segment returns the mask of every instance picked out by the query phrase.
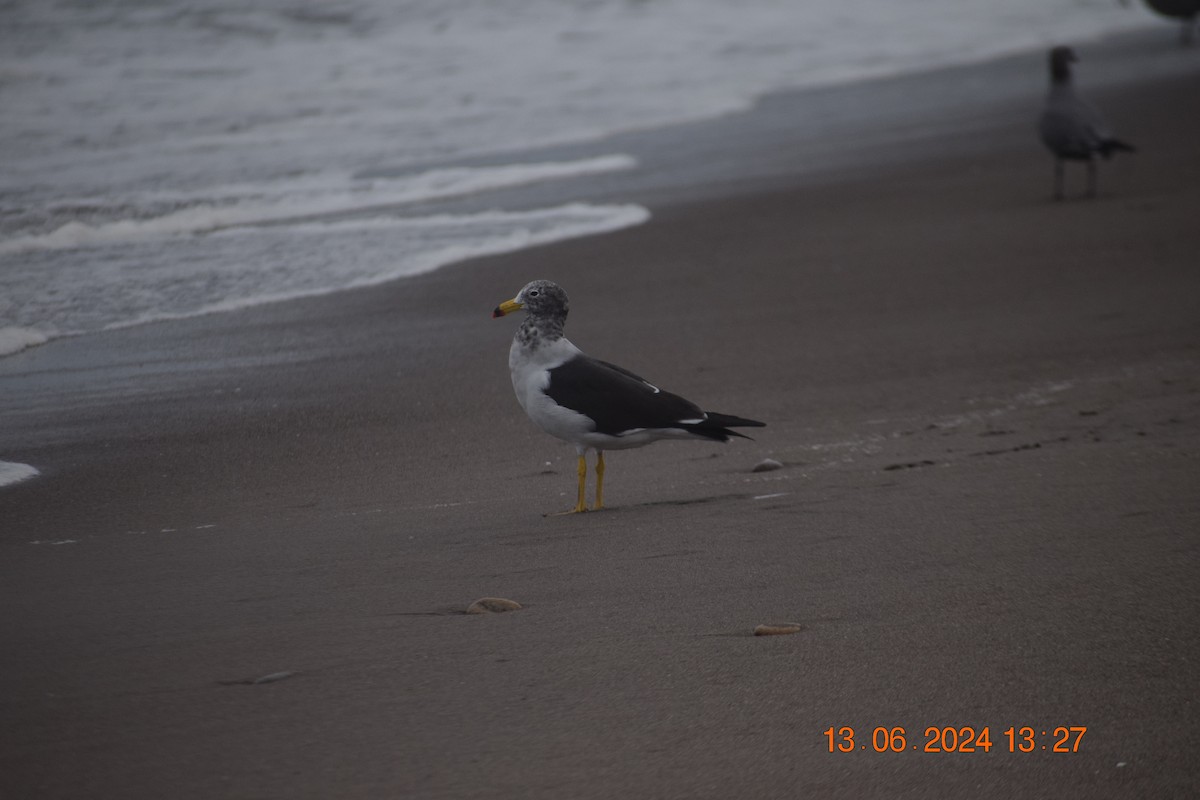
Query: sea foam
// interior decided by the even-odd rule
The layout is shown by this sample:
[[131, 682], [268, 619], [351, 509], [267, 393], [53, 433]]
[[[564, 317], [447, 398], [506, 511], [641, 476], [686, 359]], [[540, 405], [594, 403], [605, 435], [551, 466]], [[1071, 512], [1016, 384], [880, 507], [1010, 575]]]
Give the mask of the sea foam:
[[[210, 233], [128, 238], [118, 246], [32, 251], [12, 259], [7, 276], [15, 284], [44, 287], [11, 310], [30, 339], [45, 335], [28, 328], [44, 325], [54, 335], [79, 334], [152, 322], [237, 310], [257, 305], [363, 287], [418, 274], [470, 258], [503, 253], [575, 237], [609, 232], [645, 222], [651, 214], [642, 206], [572, 203], [531, 210], [404, 216], [398, 208], [363, 216], [328, 218], [301, 217], [293, 220], [231, 226]], [[116, 250], [116, 258], [104, 259], [105, 250]]]
[[51, 338], [245, 308], [255, 305], [361, 287], [425, 272], [457, 261], [640, 224], [650, 216], [642, 206], [571, 203], [542, 209], [451, 214], [419, 214], [422, 203], [546, 181], [561, 181], [634, 168], [637, 160], [625, 154], [608, 154], [574, 160], [438, 168], [391, 175], [359, 175], [331, 170], [263, 183], [222, 184], [202, 190], [141, 190], [108, 198], [64, 197], [53, 206], [58, 213], [86, 215], [89, 222], [73, 220], [48, 232], [15, 237], [0, 243], [7, 292], [0, 302], [0, 357]]
[[11, 355], [33, 346], [43, 344], [50, 338], [44, 333], [34, 329], [10, 326], [0, 328], [0, 356]]
[[[610, 232], [640, 224], [650, 219], [650, 211], [638, 205], [594, 205], [574, 203], [558, 207], [517, 212], [494, 211], [468, 215], [441, 215], [420, 218], [382, 217], [325, 222], [311, 222], [265, 228], [228, 228], [215, 236], [226, 239], [270, 236], [272, 242], [287, 237], [296, 248], [303, 248], [311, 236], [326, 242], [343, 236], [348, 248], [357, 247], [357, 257], [324, 266], [314, 263], [312, 271], [292, 270], [285, 279], [271, 285], [273, 290], [242, 294], [228, 287], [217, 291], [224, 299], [196, 305], [195, 296], [183, 297], [165, 288], [152, 307], [137, 315], [104, 325], [107, 330], [152, 322], [233, 311], [258, 305], [366, 287], [428, 272], [451, 263], [510, 252], [572, 238]], [[197, 280], [219, 288], [224, 282], [244, 280], [244, 273], [215, 270], [189, 274], [189, 285]], [[168, 279], [165, 283], [178, 290], [178, 283]], [[260, 287], [268, 284], [251, 281]]]
[[0, 487], [17, 483], [28, 479], [40, 474], [38, 470], [32, 466], [20, 463], [0, 461]]
[[[446, 167], [398, 177], [357, 177], [347, 173], [323, 173], [261, 184], [238, 184], [212, 187], [202, 191], [143, 191], [124, 198], [115, 196], [58, 201], [52, 209], [91, 208], [103, 203], [137, 216], [93, 225], [73, 220], [46, 234], [19, 236], [0, 242], [0, 255], [32, 251], [112, 246], [132, 242], [211, 232], [235, 226], [251, 226], [330, 214], [350, 214], [388, 206], [410, 204], [557, 179], [573, 178], [636, 167], [636, 160], [627, 155], [613, 154], [567, 162], [517, 163], [478, 167]], [[183, 208], [154, 216], [153, 209], [179, 207]]]

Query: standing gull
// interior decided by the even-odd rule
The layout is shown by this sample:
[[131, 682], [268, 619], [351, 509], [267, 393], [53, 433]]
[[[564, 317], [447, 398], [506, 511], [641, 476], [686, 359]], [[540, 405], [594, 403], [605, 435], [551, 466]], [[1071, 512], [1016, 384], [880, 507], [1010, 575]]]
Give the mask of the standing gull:
[[528, 314], [514, 336], [509, 357], [511, 376], [517, 399], [532, 421], [544, 431], [575, 445], [578, 455], [578, 499], [570, 513], [586, 511], [585, 494], [588, 449], [597, 451], [595, 509], [603, 508], [604, 451], [640, 447], [661, 439], [693, 439], [726, 442], [733, 436], [747, 438], [730, 427], [762, 427], [765, 423], [704, 410], [684, 398], [661, 390], [628, 370], [587, 356], [563, 335], [569, 300], [561, 287], [551, 281], [537, 280], [526, 285], [513, 299], [501, 303], [492, 313], [494, 319], [524, 308]]
[[1049, 50], [1050, 90], [1039, 123], [1039, 130], [1042, 141], [1055, 157], [1055, 199], [1062, 199], [1064, 195], [1064, 161], [1069, 160], [1086, 161], [1088, 173], [1088, 198], [1096, 195], [1096, 155], [1108, 159], [1116, 151], [1134, 152], [1134, 147], [1115, 138], [1098, 112], [1077, 95], [1072, 84], [1071, 64], [1077, 60], [1072, 48], [1059, 46]]

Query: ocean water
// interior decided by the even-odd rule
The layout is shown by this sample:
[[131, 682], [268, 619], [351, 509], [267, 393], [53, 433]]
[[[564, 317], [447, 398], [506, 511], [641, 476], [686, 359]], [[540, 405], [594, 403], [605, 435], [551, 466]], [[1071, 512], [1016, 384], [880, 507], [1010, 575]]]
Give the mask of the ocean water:
[[[742, 0], [259, 0], [255, 2], [155, 0], [9, 0], [0, 11], [0, 356], [50, 339], [375, 284], [471, 257], [639, 224], [650, 214], [636, 205], [588, 202], [589, 177], [640, 168], [633, 158], [605, 147], [605, 135], [735, 113], [770, 91], [837, 83], [973, 61], [1063, 41], [1076, 42], [1154, 22], [1142, 8], [1107, 0]], [[545, 209], [489, 206], [489, 192], [545, 181], [569, 185], [575, 201]], [[592, 143], [592, 155], [565, 162], [518, 157], [542, 145]], [[448, 213], [437, 203], [471, 197], [479, 211]]]

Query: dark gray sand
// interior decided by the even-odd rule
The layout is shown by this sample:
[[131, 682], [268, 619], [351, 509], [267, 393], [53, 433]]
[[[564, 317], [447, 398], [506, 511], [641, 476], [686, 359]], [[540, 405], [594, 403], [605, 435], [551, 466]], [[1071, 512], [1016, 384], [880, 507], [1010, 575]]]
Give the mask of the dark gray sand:
[[[4, 459], [38, 465], [44, 476], [0, 492], [0, 797], [19, 798], [1189, 797], [1199, 790], [1200, 579], [1200, 66], [1089, 90], [1139, 154], [1103, 166], [1098, 200], [1051, 203], [1051, 166], [1032, 129], [1042, 94], [1041, 57], [1033, 55], [1026, 112], [973, 125], [966, 150], [952, 128], [908, 140], [903, 156], [815, 180], [696, 188], [701, 201], [652, 203], [653, 220], [639, 228], [465, 264], [383, 288], [50, 344], [0, 362]], [[568, 333], [578, 345], [716, 410], [768, 421], [752, 443], [670, 443], [610, 455], [603, 513], [544, 518], [574, 501], [574, 451], [531, 427], [511, 395], [505, 359], [515, 321], [489, 319], [491, 307], [537, 276], [559, 281], [573, 297]], [[990, 729], [990, 752], [924, 753], [928, 727]], [[487, 595], [519, 601], [519, 613], [465, 615], [468, 604]], [[888, 729], [905, 729], [905, 752], [875, 753], [871, 733]], [[1055, 727], [1087, 727], [1074, 752], [1052, 753]], [[829, 754], [828, 728], [854, 727], [854, 752]], [[1172, 44], [1146, 37], [1102, 52], [1116, 59]], [[1034, 728], [1033, 752], [1009, 752], [1007, 729]], [[790, 636], [753, 636], [755, 626], [789, 621], [803, 628]], [[987, 65], [957, 73], [986, 84]], [[784, 468], [751, 472], [766, 457]]]

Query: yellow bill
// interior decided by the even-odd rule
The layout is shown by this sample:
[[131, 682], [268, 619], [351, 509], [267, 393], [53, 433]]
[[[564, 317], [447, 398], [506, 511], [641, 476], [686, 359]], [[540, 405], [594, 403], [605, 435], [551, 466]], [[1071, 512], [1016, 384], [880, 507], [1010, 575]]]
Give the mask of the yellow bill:
[[501, 303], [492, 311], [492, 318], [498, 318], [522, 309], [524, 306], [513, 299]]

